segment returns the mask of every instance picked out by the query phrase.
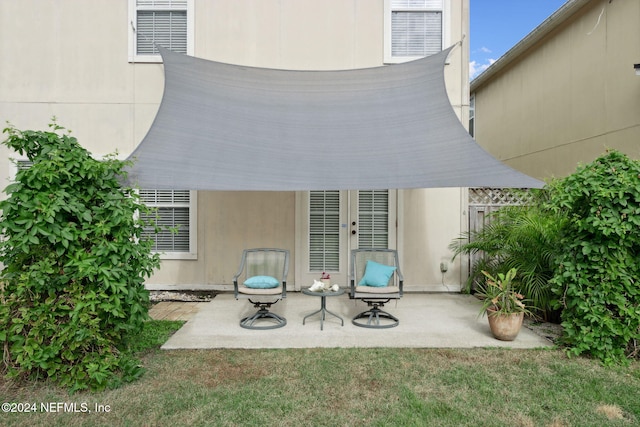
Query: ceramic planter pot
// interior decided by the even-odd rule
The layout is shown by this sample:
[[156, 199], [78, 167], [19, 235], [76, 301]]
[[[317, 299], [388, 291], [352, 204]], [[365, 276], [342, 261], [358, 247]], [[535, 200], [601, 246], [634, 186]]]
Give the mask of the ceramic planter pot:
[[490, 328], [495, 338], [504, 341], [513, 341], [517, 336], [523, 323], [524, 313], [499, 314], [495, 314], [495, 310], [488, 308], [487, 312]]

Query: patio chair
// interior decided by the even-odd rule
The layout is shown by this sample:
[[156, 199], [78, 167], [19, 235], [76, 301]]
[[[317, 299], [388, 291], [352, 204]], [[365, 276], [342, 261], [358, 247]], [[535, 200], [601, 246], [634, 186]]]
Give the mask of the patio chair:
[[392, 300], [399, 300], [403, 295], [403, 278], [400, 268], [397, 251], [390, 249], [364, 249], [355, 249], [351, 251], [350, 298], [363, 301], [369, 305], [369, 309], [357, 315], [352, 319], [352, 323], [357, 326], [371, 328], [390, 328], [399, 325], [399, 319], [382, 309], [386, 303]]
[[241, 319], [240, 326], [244, 328], [262, 330], [279, 328], [285, 326], [287, 322], [285, 318], [269, 311], [272, 305], [286, 297], [286, 279], [288, 274], [289, 256], [289, 250], [270, 248], [244, 249], [238, 271], [233, 278], [234, 291], [236, 299], [247, 299], [259, 310], [254, 314]]

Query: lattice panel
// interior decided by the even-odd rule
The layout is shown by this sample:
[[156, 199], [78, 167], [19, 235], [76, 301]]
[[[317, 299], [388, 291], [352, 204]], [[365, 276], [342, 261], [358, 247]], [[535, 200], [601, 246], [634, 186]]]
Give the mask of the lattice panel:
[[525, 189], [497, 188], [469, 188], [469, 205], [479, 205], [483, 206], [492, 205], [496, 205], [500, 206], [507, 205], [523, 205], [531, 203], [532, 198], [531, 194]]

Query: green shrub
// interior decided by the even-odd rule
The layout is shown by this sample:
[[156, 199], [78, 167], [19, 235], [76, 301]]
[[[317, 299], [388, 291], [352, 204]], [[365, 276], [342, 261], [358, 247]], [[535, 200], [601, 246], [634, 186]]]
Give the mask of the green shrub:
[[121, 187], [120, 181], [124, 176], [123, 167], [128, 164], [110, 155], [101, 161], [96, 160], [68, 134], [59, 134], [61, 127], [52, 123], [53, 131], [20, 131], [11, 126], [4, 130], [9, 137], [2, 143], [26, 156], [33, 163], [30, 168], [18, 171], [16, 181], [5, 189], [8, 198], [1, 202], [0, 227], [4, 238], [0, 245], [0, 260], [3, 264], [0, 312], [0, 344], [4, 345], [4, 370], [11, 376], [31, 378], [49, 378], [73, 390], [103, 388], [138, 376], [141, 368], [121, 352], [128, 335], [139, 332], [148, 316], [149, 296], [142, 283], [159, 265], [159, 256], [151, 254], [151, 242], [140, 239], [143, 225], [136, 213], [146, 209], [132, 189]]
[[566, 342], [570, 347], [570, 354], [591, 354], [607, 364], [626, 361], [626, 356], [637, 354], [637, 346], [640, 339], [640, 288], [637, 283], [640, 276], [640, 162], [631, 160], [620, 152], [612, 151], [593, 162], [580, 167], [575, 174], [551, 184], [551, 204], [556, 212], [567, 217], [568, 222], [564, 228], [561, 254], [555, 276], [552, 280], [557, 305], [563, 307], [562, 316]]
[[470, 276], [466, 286], [469, 291], [485, 280], [482, 272], [486, 271], [493, 275], [505, 274], [512, 269], [517, 269], [518, 292], [524, 294], [532, 306], [540, 310], [543, 316], [551, 311], [553, 295], [548, 281], [554, 276], [555, 261], [558, 254], [560, 231], [564, 222], [561, 216], [543, 207], [546, 193], [542, 191], [536, 193], [532, 204], [525, 206], [506, 206], [490, 215], [490, 221], [482, 230], [464, 233], [450, 243], [450, 248], [454, 253], [454, 258], [461, 254], [470, 254], [483, 253], [471, 268]]

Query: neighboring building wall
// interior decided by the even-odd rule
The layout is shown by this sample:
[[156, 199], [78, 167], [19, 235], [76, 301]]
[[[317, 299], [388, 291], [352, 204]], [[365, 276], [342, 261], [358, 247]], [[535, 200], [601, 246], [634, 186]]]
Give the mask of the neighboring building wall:
[[[540, 179], [564, 176], [574, 172], [578, 163], [587, 163], [600, 155], [608, 148], [618, 149], [636, 158], [640, 157], [640, 76], [634, 75], [633, 64], [640, 63], [640, 2], [620, 0], [572, 0], [522, 41], [521, 45], [532, 45], [523, 50], [518, 45], [471, 83], [471, 89], [475, 97], [475, 137], [479, 144], [495, 156], [516, 169]], [[563, 13], [563, 8], [571, 14]]]
[[[44, 129], [54, 115], [59, 124], [72, 130], [82, 145], [98, 156], [118, 151], [123, 158], [130, 154], [146, 134], [156, 114], [162, 96], [164, 76], [161, 63], [129, 63], [129, 2], [125, 0], [60, 0], [54, 1], [23, 0], [0, 2], [0, 121], [9, 121], [19, 129]], [[194, 56], [217, 61], [253, 66], [289, 69], [346, 69], [379, 66], [384, 64], [384, 0], [240, 0], [218, 1], [194, 0]], [[164, 260], [160, 271], [149, 280], [150, 285], [211, 285], [227, 290], [245, 247], [287, 247], [292, 252], [290, 284], [300, 267], [294, 250], [306, 236], [296, 236], [296, 201], [302, 193], [286, 192], [197, 192], [197, 256], [191, 260]], [[440, 261], [450, 259], [447, 244], [463, 230], [466, 190], [457, 189], [403, 190], [398, 209], [398, 241], [407, 285], [420, 289], [441, 289]], [[446, 0], [446, 44], [464, 42], [451, 53], [445, 72], [446, 82], [453, 108], [465, 124], [468, 116], [468, 0]], [[11, 177], [10, 154], [3, 146], [0, 150], [0, 179], [6, 183]], [[461, 281], [459, 268], [451, 266], [446, 279], [457, 290]]]

